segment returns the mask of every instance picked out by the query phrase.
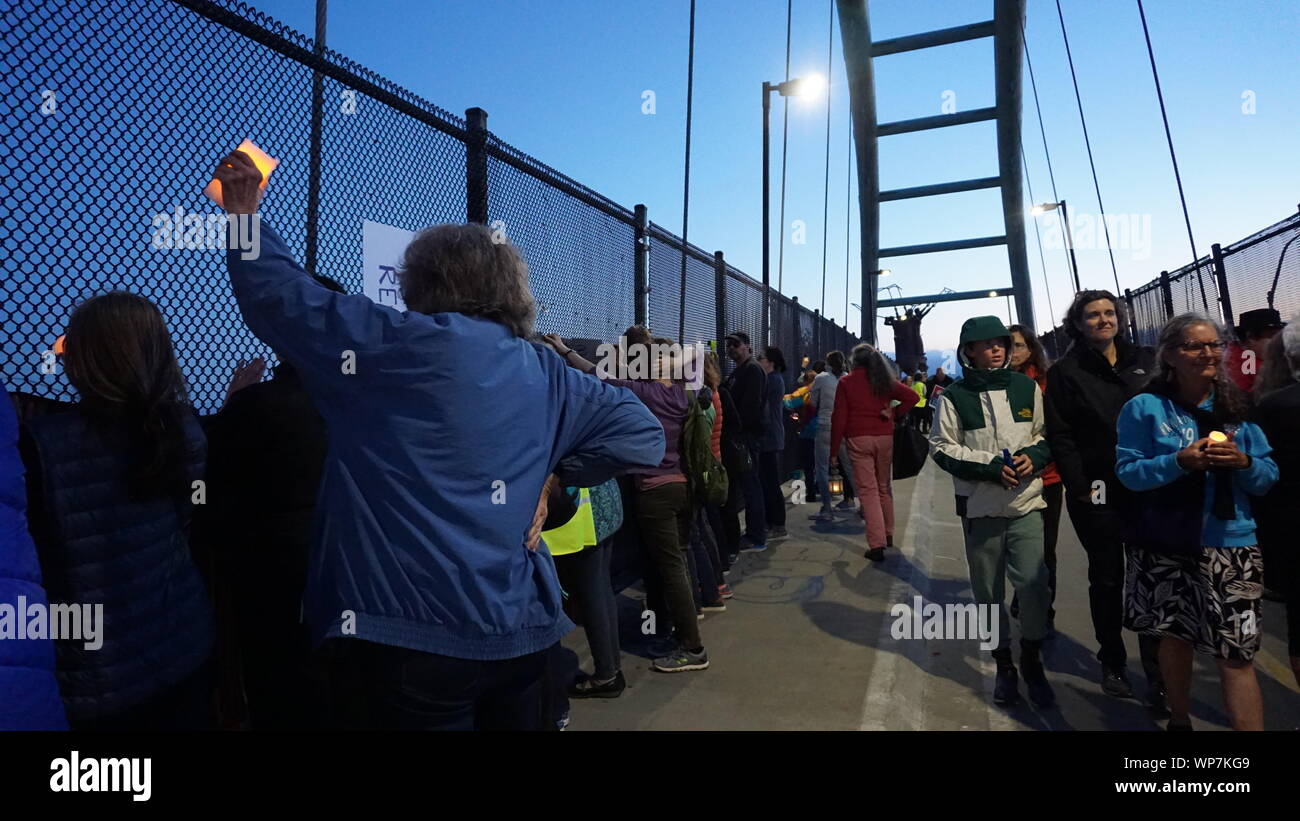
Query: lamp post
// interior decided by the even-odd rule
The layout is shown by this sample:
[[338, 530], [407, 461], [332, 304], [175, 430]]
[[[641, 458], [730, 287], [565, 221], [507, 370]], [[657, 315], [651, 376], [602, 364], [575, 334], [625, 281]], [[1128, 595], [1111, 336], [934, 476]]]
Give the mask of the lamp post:
[[761, 324], [761, 345], [769, 344], [770, 320], [770, 124], [771, 94], [777, 91], [782, 97], [797, 96], [811, 97], [819, 93], [825, 81], [820, 75], [813, 74], [804, 79], [792, 78], [784, 82], [774, 83], [764, 81], [762, 85], [762, 243], [762, 271], [763, 301]]
[[1068, 210], [1065, 199], [1058, 202], [1038, 204], [1031, 209], [1031, 214], [1036, 216], [1049, 211], [1055, 210], [1059, 207], [1062, 213], [1060, 218], [1064, 224], [1067, 248], [1072, 269], [1076, 294], [1082, 290], [1080, 283], [1079, 274], [1070, 224], [1068, 217]]

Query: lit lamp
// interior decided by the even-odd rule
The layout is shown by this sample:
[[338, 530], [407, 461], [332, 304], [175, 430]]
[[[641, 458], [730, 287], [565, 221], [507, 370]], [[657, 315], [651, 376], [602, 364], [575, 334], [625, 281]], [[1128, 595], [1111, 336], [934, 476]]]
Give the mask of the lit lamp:
[[1068, 216], [1068, 210], [1065, 199], [1058, 202], [1038, 204], [1031, 207], [1031, 215], [1037, 216], [1059, 208], [1061, 212], [1061, 221], [1064, 226], [1066, 243], [1073, 276], [1076, 293], [1082, 290], [1079, 281], [1079, 275], [1071, 228]]
[[832, 495], [838, 495], [843, 493], [843, 480], [838, 471], [832, 471], [829, 478], [829, 490]]

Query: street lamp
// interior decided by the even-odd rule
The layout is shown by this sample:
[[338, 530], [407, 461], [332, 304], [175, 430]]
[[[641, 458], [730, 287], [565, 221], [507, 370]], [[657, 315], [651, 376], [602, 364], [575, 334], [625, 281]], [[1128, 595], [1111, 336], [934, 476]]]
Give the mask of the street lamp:
[[1073, 273], [1073, 277], [1076, 293], [1081, 292], [1081, 288], [1078, 269], [1066, 203], [1064, 199], [1058, 202], [1035, 205], [1031, 210], [1031, 214], [1035, 216], [1060, 208], [1062, 212], [1061, 219], [1064, 224], [1067, 247]]
[[825, 79], [815, 73], [805, 78], [792, 78], [784, 82], [774, 83], [764, 81], [762, 85], [762, 109], [763, 113], [762, 132], [762, 270], [763, 304], [761, 326], [762, 345], [769, 344], [770, 320], [770, 126], [771, 93], [776, 92], [783, 97], [795, 96], [810, 97], [819, 94], [825, 86]]

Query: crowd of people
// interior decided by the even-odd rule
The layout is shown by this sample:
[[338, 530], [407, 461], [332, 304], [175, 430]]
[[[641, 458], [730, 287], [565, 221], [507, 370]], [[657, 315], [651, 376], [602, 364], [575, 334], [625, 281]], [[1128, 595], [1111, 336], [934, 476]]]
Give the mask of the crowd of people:
[[[660, 673], [690, 673], [710, 667], [701, 619], [726, 610], [733, 564], [787, 536], [786, 434], [795, 435], [813, 526], [861, 516], [867, 560], [880, 564], [896, 549], [892, 478], [895, 436], [906, 425], [926, 433], [935, 465], [952, 475], [974, 600], [1019, 623], [1019, 668], [1006, 629], [994, 651], [996, 703], [1016, 703], [1022, 674], [1030, 700], [1043, 709], [1056, 701], [1040, 653], [1054, 634], [1057, 530], [1064, 507], [1088, 556], [1089, 601], [1106, 695], [1132, 698], [1123, 629], [1138, 633], [1148, 708], [1187, 730], [1192, 652], [1215, 658], [1233, 727], [1261, 728], [1262, 703], [1251, 660], [1259, 646], [1263, 568], [1288, 601], [1291, 662], [1300, 680], [1297, 561], [1284, 536], [1300, 493], [1300, 326], [1253, 312], [1236, 334], [1244, 348], [1224, 355], [1228, 337], [1211, 319], [1185, 314], [1167, 323], [1153, 351], [1123, 339], [1123, 303], [1105, 290], [1078, 293], [1064, 321], [1074, 345], [1053, 365], [1031, 329], [977, 316], [961, 327], [961, 375], [904, 373], [867, 343], [810, 363], [790, 382], [785, 354], [738, 331], [726, 335], [727, 376], [720, 360], [633, 325], [624, 339], [656, 354], [649, 374], [632, 373], [625, 347], [611, 376], [556, 334], [538, 335], [526, 266], [517, 249], [480, 225], [439, 225], [418, 233], [404, 253], [400, 279], [406, 312], [379, 305], [299, 266], [282, 237], [264, 221], [260, 256], [227, 255], [230, 282], [244, 321], [280, 362], [266, 381], [261, 360], [240, 364], [221, 410], [201, 419], [193, 410], [163, 314], [145, 297], [116, 291], [80, 303], [68, 322], [62, 360], [76, 403], [17, 393], [0, 398], [0, 591], [32, 604], [102, 602], [102, 647], [62, 637], [0, 645], [0, 727], [79, 730], [278, 729], [561, 729], [572, 699], [620, 697], [626, 689], [611, 560], [617, 535], [634, 531]], [[216, 168], [230, 214], [256, 212], [262, 174], [238, 151]], [[594, 669], [555, 687], [560, 641], [575, 625], [582, 623]], [[1238, 356], [1261, 374], [1243, 389], [1234, 372]], [[1009, 616], [1003, 609], [1007, 579], [1014, 591]]]

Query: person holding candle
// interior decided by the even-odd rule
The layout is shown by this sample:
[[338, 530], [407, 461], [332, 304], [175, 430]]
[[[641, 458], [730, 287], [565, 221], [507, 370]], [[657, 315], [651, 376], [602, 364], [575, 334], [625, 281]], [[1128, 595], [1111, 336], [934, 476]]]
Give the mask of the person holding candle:
[[1224, 701], [1234, 729], [1263, 729], [1262, 699], [1252, 660], [1260, 645], [1261, 561], [1249, 496], [1266, 494], [1280, 476], [1261, 428], [1246, 419], [1249, 401], [1223, 365], [1224, 335], [1216, 323], [1196, 313], [1171, 318], [1159, 335], [1156, 370], [1146, 388], [1123, 406], [1117, 423], [1116, 476], [1131, 491], [1125, 516], [1129, 545], [1124, 622], [1131, 630], [1160, 638], [1159, 659], [1171, 714], [1168, 730], [1191, 730], [1189, 707], [1193, 650], [1212, 656], [1218, 666]]

